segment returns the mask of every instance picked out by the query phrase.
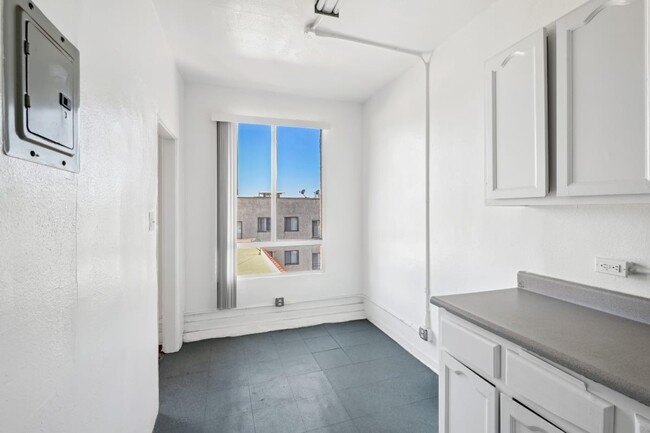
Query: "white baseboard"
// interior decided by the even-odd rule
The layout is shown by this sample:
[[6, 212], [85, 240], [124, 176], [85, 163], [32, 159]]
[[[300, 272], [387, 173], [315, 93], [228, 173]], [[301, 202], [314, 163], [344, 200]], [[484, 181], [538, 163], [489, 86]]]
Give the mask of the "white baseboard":
[[293, 304], [288, 304], [284, 307], [267, 307], [245, 308], [223, 311], [185, 315], [183, 342], [191, 342], [206, 339], [227, 337], [252, 334], [277, 330], [289, 329], [328, 323], [365, 319], [364, 298], [359, 296], [304, 302]]
[[424, 341], [419, 338], [418, 327], [412, 324], [369, 299], [367, 297], [364, 302], [367, 319], [385, 333], [416, 358], [435, 372], [438, 373], [438, 349], [433, 343]]
[[362, 296], [349, 297], [289, 304], [282, 308], [268, 307], [245, 308], [208, 313], [186, 314], [185, 319], [183, 342], [192, 342], [212, 338], [219, 338], [253, 334], [277, 330], [290, 329], [327, 323], [343, 322], [352, 320], [367, 319], [390, 337], [411, 354], [434, 371], [438, 373], [438, 351], [435, 345], [419, 339], [417, 326], [412, 324], [369, 299]]

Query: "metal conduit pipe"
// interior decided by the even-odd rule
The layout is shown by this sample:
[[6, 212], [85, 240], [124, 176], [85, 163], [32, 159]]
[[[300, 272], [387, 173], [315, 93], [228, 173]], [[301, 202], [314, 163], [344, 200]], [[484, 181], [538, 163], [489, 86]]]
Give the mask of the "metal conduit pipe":
[[[305, 28], [305, 33], [311, 37], [322, 37], [342, 40], [397, 52], [418, 57], [423, 63], [425, 71], [425, 234], [426, 238], [425, 243], [425, 313], [424, 324], [427, 330], [431, 330], [431, 306], [430, 302], [431, 292], [431, 284], [430, 261], [431, 256], [430, 225], [430, 143], [431, 139], [430, 122], [430, 64], [433, 54], [433, 50], [423, 52], [379, 42], [318, 28], [322, 20], [319, 16], [313, 23]], [[340, 2], [336, 7], [340, 7]]]

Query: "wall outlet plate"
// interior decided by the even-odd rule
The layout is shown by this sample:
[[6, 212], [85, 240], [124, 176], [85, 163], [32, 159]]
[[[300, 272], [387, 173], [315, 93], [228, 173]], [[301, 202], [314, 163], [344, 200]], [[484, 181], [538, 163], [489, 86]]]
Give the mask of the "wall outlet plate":
[[427, 341], [428, 341], [429, 333], [428, 329], [424, 328], [425, 327], [420, 327], [419, 330], [419, 335], [422, 340]]
[[283, 307], [285, 304], [284, 297], [277, 297], [279, 298], [275, 298], [275, 306], [278, 307]]
[[601, 258], [597, 257], [595, 263], [595, 268], [596, 272], [608, 274], [626, 278], [629, 274], [630, 267], [628, 262], [620, 260], [614, 259]]

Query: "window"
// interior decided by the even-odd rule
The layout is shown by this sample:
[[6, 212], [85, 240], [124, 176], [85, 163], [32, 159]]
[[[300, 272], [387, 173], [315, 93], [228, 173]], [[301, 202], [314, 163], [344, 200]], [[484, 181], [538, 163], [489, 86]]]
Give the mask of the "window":
[[243, 238], [243, 222], [241, 221], [237, 221], [237, 239], [240, 240]]
[[[257, 225], [257, 233], [243, 233], [237, 244], [237, 275], [261, 275], [312, 271], [312, 265], [308, 258], [315, 251], [320, 251], [322, 247], [321, 232], [322, 195], [321, 174], [321, 129], [265, 125], [245, 124], [237, 124], [237, 180], [236, 184], [237, 198], [236, 219], [249, 231]], [[312, 233], [308, 228], [312, 220]], [[316, 229], [313, 221], [318, 221]], [[298, 259], [302, 254], [303, 262]]]
[[287, 232], [298, 232], [299, 230], [299, 218], [297, 217], [285, 217], [284, 231]]
[[320, 239], [321, 237], [320, 224], [320, 220], [312, 220], [312, 238], [316, 239]]
[[289, 251], [285, 251], [284, 257], [285, 256], [284, 264], [287, 265], [299, 265], [299, 251], [297, 250], [287, 250]]
[[312, 253], [312, 270], [320, 270], [320, 253]]
[[257, 231], [260, 232], [269, 232], [271, 229], [271, 218], [269, 217], [258, 217], [257, 220], [257, 227], [258, 227]]

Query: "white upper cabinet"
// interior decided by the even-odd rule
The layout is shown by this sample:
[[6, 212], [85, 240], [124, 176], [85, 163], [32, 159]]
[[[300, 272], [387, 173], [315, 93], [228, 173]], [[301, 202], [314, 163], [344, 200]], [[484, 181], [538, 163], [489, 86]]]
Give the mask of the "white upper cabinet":
[[650, 158], [648, 92], [648, 0], [593, 0], [557, 21], [557, 196], [625, 195], [650, 193]]
[[546, 30], [540, 30], [490, 60], [486, 64], [486, 88], [487, 92], [486, 123], [486, 199], [502, 199], [544, 197], [548, 193], [547, 129]]

